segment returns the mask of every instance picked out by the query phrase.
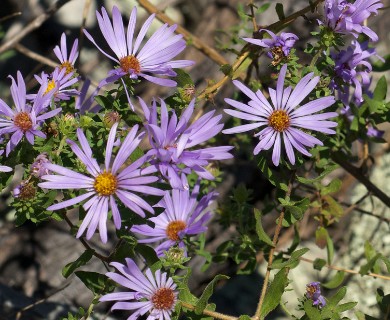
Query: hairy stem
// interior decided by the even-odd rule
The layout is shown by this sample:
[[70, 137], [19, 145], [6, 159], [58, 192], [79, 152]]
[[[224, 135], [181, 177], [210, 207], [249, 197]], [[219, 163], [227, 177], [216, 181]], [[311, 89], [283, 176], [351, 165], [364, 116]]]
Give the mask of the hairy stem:
[[[268, 264], [267, 269], [264, 280], [261, 294], [255, 315], [254, 315], [253, 319], [257, 320], [260, 319], [261, 312], [265, 297], [268, 287], [268, 283], [270, 278], [271, 268], [274, 256], [274, 252], [275, 252], [281, 230], [285, 212], [285, 208], [283, 208], [280, 213], [277, 226], [274, 233], [273, 242], [272, 240], [273, 246], [270, 251], [268, 258]], [[286, 198], [290, 197], [291, 195], [293, 182], [295, 177], [295, 169], [291, 175], [288, 186], [288, 189], [286, 193]]]

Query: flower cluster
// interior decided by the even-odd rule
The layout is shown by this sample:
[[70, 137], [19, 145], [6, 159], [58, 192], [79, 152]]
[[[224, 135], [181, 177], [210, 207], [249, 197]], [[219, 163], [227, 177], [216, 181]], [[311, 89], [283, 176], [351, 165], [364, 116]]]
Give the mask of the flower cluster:
[[[162, 86], [176, 87], [182, 74], [174, 69], [193, 66], [193, 60], [174, 60], [187, 47], [183, 36], [175, 33], [177, 25], [162, 24], [150, 37], [146, 36], [156, 15], [150, 15], [136, 33], [137, 9], [133, 7], [126, 29], [119, 9], [114, 5], [111, 18], [103, 6], [96, 16], [101, 33], [112, 53], [101, 48], [87, 30], [83, 30], [85, 35], [105, 57], [115, 62], [115, 67], [92, 89], [90, 79], [80, 77], [76, 68], [78, 54], [78, 40], [74, 41], [69, 54], [65, 33], [53, 51], [60, 63], [52, 72], [35, 75], [38, 91], [28, 94], [22, 74], [18, 70], [16, 79], [10, 75], [12, 106], [0, 99], [0, 157], [7, 160], [11, 153], [28, 153], [22, 178], [13, 189], [14, 201], [19, 203], [41, 197], [44, 213], [61, 210], [63, 217], [68, 209], [77, 209], [79, 216], [76, 238], [85, 237], [89, 242], [96, 234], [104, 244], [115, 236], [120, 238], [114, 252], [105, 258], [116, 271], [107, 273], [105, 280], [129, 289], [123, 292], [105, 292], [99, 297], [101, 302], [114, 302], [111, 309], [130, 311], [130, 320], [141, 318], [167, 320], [179, 309], [178, 290], [181, 275], [175, 275], [176, 267], [197, 249], [193, 238], [205, 233], [212, 218], [218, 193], [212, 189], [217, 175], [212, 168], [214, 162], [233, 158], [233, 144], [242, 137], [222, 137], [235, 142], [212, 146], [219, 134], [239, 134], [255, 130], [256, 145], [253, 150], [254, 155], [270, 160], [269, 172], [295, 170], [305, 158], [316, 154], [320, 158], [322, 149], [331, 152], [335, 138], [326, 141], [328, 135], [334, 135], [339, 122], [345, 117], [351, 122], [354, 116], [350, 105], [350, 88], [354, 87], [352, 102], [356, 107], [361, 106], [370, 90], [372, 64], [366, 59], [378, 56], [368, 42], [352, 41], [350, 46], [332, 53], [329, 46], [325, 51], [321, 44], [306, 51], [313, 54], [313, 63], [300, 73], [296, 71], [301, 67], [292, 49], [299, 38], [292, 32], [283, 32], [277, 35], [271, 30], [261, 29], [255, 34], [258, 38], [242, 38], [247, 42], [265, 49], [272, 62], [268, 66], [277, 77], [269, 82], [231, 81], [241, 94], [223, 100], [230, 106], [223, 111], [232, 118], [233, 126], [223, 130], [223, 115], [214, 110], [206, 112], [198, 107], [195, 86], [187, 83], [166, 100], [153, 97], [149, 103], [140, 98], [133, 104], [136, 95], [134, 85], [145, 80]], [[324, 20], [321, 29], [335, 36], [364, 34], [374, 42], [378, 36], [362, 22], [383, 7], [379, 0], [348, 2], [344, 0], [326, 0]], [[321, 309], [327, 306], [318, 281], [307, 284], [305, 296]], [[141, 269], [132, 258], [146, 247], [154, 265]], [[254, 249], [259, 241], [251, 236], [261, 231], [261, 225], [251, 234], [242, 234], [244, 246]], [[367, 135], [378, 137], [380, 133], [367, 118]], [[243, 213], [250, 204], [241, 201], [238, 224], [243, 224]], [[11, 166], [0, 165], [1, 175], [10, 178]], [[118, 85], [114, 89], [99, 96], [100, 90], [109, 83]], [[232, 241], [224, 243], [217, 250], [241, 246]], [[289, 200], [293, 191], [290, 187], [285, 200], [288, 205], [302, 202]], [[336, 113], [336, 96], [346, 107]], [[321, 58], [331, 59], [334, 65], [319, 63], [314, 63]], [[131, 247], [123, 258], [122, 242]], [[321, 195], [322, 183], [316, 180], [315, 187]], [[111, 217], [117, 234], [109, 231]], [[286, 216], [291, 212], [283, 209], [281, 219]], [[79, 259], [70, 269], [86, 261]], [[257, 52], [255, 46], [247, 45], [250, 51]], [[237, 251], [234, 257], [248, 256]], [[153, 250], [141, 244], [152, 244]], [[169, 267], [169, 274], [160, 270]], [[259, 39], [265, 33], [270, 37]], [[294, 219], [298, 218], [304, 204]]]
[[378, 9], [382, 8], [383, 4], [378, 0], [356, 0], [353, 4], [345, 0], [326, 0], [324, 6], [325, 15], [324, 18], [324, 24], [337, 33], [346, 34], [350, 34], [357, 38], [362, 33], [369, 37], [373, 41], [377, 41], [378, 37], [376, 33], [368, 27], [364, 25], [364, 21], [373, 14], [378, 14]]

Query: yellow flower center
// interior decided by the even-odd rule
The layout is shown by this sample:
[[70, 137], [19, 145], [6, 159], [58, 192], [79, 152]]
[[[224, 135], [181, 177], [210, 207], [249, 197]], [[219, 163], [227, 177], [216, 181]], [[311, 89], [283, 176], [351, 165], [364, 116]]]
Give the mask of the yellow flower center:
[[313, 297], [317, 290], [316, 286], [312, 285], [307, 285], [306, 287], [306, 291], [309, 296], [309, 297]]
[[186, 223], [183, 221], [179, 220], [177, 221], [173, 221], [169, 223], [166, 230], [166, 234], [169, 239], [173, 241], [177, 241], [180, 240], [179, 234], [178, 233], [186, 228]]
[[74, 67], [72, 65], [69, 61], [67, 61], [63, 62], [60, 66], [60, 68], [61, 70], [65, 68], [66, 69], [65, 74], [68, 74], [72, 72], [73, 70], [74, 72]]
[[154, 307], [158, 310], [170, 310], [175, 302], [175, 298], [173, 290], [168, 288], [159, 288], [154, 294], [151, 299], [152, 302]]
[[131, 55], [127, 56], [126, 56], [120, 59], [120, 66], [124, 72], [128, 72], [130, 69], [134, 71], [136, 74], [140, 73], [141, 69], [140, 64], [138, 60], [135, 56]]
[[272, 127], [275, 131], [282, 132], [287, 129], [290, 125], [290, 119], [287, 113], [283, 110], [277, 110], [272, 113], [268, 119], [268, 125]]
[[14, 119], [14, 124], [18, 127], [24, 132], [25, 132], [32, 128], [32, 122], [30, 117], [28, 113], [26, 112], [21, 112], [17, 114]]
[[48, 81], [47, 87], [45, 93], [44, 91], [44, 95], [48, 93], [54, 89], [55, 88], [55, 84], [54, 80], [49, 80], [51, 81]]
[[103, 172], [102, 174], [98, 175], [95, 179], [94, 188], [97, 193], [101, 196], [107, 196], [111, 195], [115, 193], [117, 189], [117, 178], [110, 172]]

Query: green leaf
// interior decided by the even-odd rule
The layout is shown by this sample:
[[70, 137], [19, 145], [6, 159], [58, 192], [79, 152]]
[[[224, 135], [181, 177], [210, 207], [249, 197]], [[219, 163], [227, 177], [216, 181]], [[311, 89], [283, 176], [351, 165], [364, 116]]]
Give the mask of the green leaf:
[[262, 215], [260, 211], [258, 209], [254, 208], [254, 213], [256, 221], [256, 232], [260, 240], [264, 242], [270, 246], [274, 247], [274, 245], [272, 241], [268, 235], [267, 235], [262, 226], [262, 220], [261, 222]]
[[323, 259], [318, 258], [314, 260], [313, 264], [313, 268], [317, 270], [321, 271], [324, 266], [326, 265], [326, 261]]
[[179, 299], [185, 302], [192, 304], [196, 304], [198, 300], [190, 291], [188, 285], [188, 281], [191, 275], [191, 269], [187, 269], [187, 272], [185, 276], [181, 278], [179, 282], [178, 281], [179, 287]]
[[387, 87], [387, 81], [385, 76], [382, 76], [378, 81], [373, 93], [373, 97], [376, 101], [377, 100], [381, 101], [386, 99]]
[[317, 320], [322, 319], [320, 310], [317, 307], [313, 306], [313, 304], [312, 300], [306, 300], [304, 303], [303, 307], [306, 314], [310, 320]]
[[275, 7], [276, 12], [278, 16], [279, 20], [284, 20], [285, 18], [284, 10], [283, 5], [282, 3], [277, 3]]
[[323, 283], [322, 286], [329, 289], [333, 289], [338, 287], [342, 284], [344, 280], [345, 274], [343, 271], [338, 271], [331, 280], [326, 283]]
[[177, 86], [180, 87], [184, 87], [187, 85], [193, 86], [194, 84], [194, 83], [191, 77], [188, 73], [181, 69], [175, 69], [176, 74], [177, 74], [175, 78], [173, 79], [177, 82]]
[[339, 313], [344, 312], [348, 310], [352, 309], [359, 303], [355, 302], [348, 302], [337, 306], [335, 309], [336, 312]]
[[321, 181], [325, 176], [332, 172], [340, 166], [336, 165], [329, 165], [331, 166], [327, 166], [323, 172], [318, 176], [316, 177], [317, 178], [309, 179], [302, 177], [297, 176], [297, 180], [302, 183], [307, 184], [313, 184], [313, 183]]
[[277, 173], [270, 169], [265, 158], [261, 158], [258, 165], [260, 170], [261, 170], [267, 179], [276, 187], [284, 191], [288, 191], [288, 187], [286, 183], [284, 183], [280, 176]]
[[331, 265], [334, 257], [334, 245], [332, 239], [331, 239], [328, 234], [327, 241], [327, 247], [326, 245], [327, 251], [327, 261], [329, 265]]
[[89, 262], [89, 261], [93, 256], [93, 251], [88, 249], [76, 260], [73, 262], [66, 264], [64, 268], [62, 270], [62, 275], [66, 278], [68, 278], [75, 270]]
[[347, 288], [345, 287], [341, 287], [338, 292], [327, 301], [329, 307], [335, 306], [345, 297], [347, 290]]
[[281, 298], [288, 283], [288, 268], [283, 268], [276, 274], [270, 286], [269, 287], [265, 296], [260, 315], [260, 319], [263, 319], [273, 310], [280, 304]]
[[321, 194], [324, 195], [328, 195], [326, 194], [333, 193], [339, 191], [342, 185], [342, 181], [339, 179], [334, 179], [328, 184], [330, 185], [321, 188]]
[[233, 75], [233, 69], [231, 65], [229, 64], [225, 64], [221, 66], [220, 69], [226, 76], [232, 77]]
[[329, 236], [328, 231], [323, 227], [318, 227], [315, 233], [316, 241], [315, 241], [317, 246], [322, 249], [324, 249], [325, 248], [327, 244], [327, 240]]
[[257, 14], [260, 14], [264, 12], [270, 7], [270, 3], [265, 3], [259, 7], [256, 11]]
[[309, 249], [307, 248], [303, 248], [293, 252], [288, 260], [284, 262], [276, 262], [271, 265], [270, 268], [275, 269], [287, 268], [292, 268], [296, 267], [299, 263], [299, 258], [309, 251]]
[[115, 287], [112, 283], [110, 279], [104, 275], [94, 272], [80, 271], [76, 271], [75, 274], [86, 286], [89, 290], [90, 290], [95, 294], [101, 294], [113, 291]]
[[207, 285], [201, 296], [197, 302], [194, 310], [196, 314], [201, 314], [207, 306], [209, 298], [210, 298], [213, 293], [215, 284], [220, 280], [230, 279], [228, 278], [230, 277], [223, 275], [216, 275], [212, 281]]
[[377, 253], [374, 257], [370, 259], [367, 263], [360, 268], [359, 272], [361, 275], [365, 275], [369, 273], [370, 270], [374, 268], [379, 258], [381, 258], [382, 255], [379, 253]]

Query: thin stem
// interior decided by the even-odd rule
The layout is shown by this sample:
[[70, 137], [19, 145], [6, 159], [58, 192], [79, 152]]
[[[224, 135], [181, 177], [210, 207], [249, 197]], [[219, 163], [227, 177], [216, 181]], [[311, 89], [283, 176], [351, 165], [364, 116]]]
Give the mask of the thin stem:
[[19, 33], [15, 35], [1, 46], [0, 47], [0, 54], [12, 48], [21, 40], [30, 33], [41, 26], [44, 22], [57, 12], [61, 7], [71, 0], [58, 0], [47, 10], [25, 26]]
[[253, 25], [254, 32], [257, 32], [258, 30], [258, 26], [256, 20], [254, 9], [254, 7], [253, 0], [251, 0], [249, 4], [251, 12], [252, 23]]
[[[327, 264], [323, 267], [327, 267], [326, 268], [338, 271], [342, 271], [346, 273], [360, 275], [359, 271], [355, 270], [347, 269]], [[390, 281], [390, 276], [380, 275], [382, 274], [371, 273], [365, 274], [368, 276], [374, 277]], [[310, 263], [314, 264], [314, 260], [308, 259], [309, 258], [300, 257], [299, 260]]]
[[[272, 263], [273, 262], [274, 254], [281, 230], [285, 212], [284, 206], [281, 211], [278, 219], [278, 223], [274, 233], [273, 242], [272, 240], [273, 246], [270, 251], [268, 258], [268, 264], [267, 269], [264, 280], [261, 294], [255, 315], [254, 315], [253, 319], [257, 320], [260, 319], [261, 312], [265, 297], [268, 288], [268, 284], [270, 276]], [[286, 193], [286, 198], [291, 196], [293, 182], [295, 177], [295, 169], [291, 175], [288, 186], [288, 189]]]
[[[205, 315], [213, 317], [214, 319], [227, 320], [235, 320], [239, 318], [220, 313], [204, 309], [202, 313]], [[184, 301], [179, 301], [180, 304], [184, 307], [191, 310], [195, 310], [195, 306], [189, 303], [183, 302]]]
[[368, 191], [369, 191], [375, 196], [381, 200], [387, 207], [390, 207], [390, 198], [381, 190], [377, 187], [365, 176], [363, 174], [360, 169], [354, 166], [345, 160], [345, 158], [342, 153], [332, 153], [331, 158], [332, 156], [332, 159], [349, 173], [353, 176], [366, 187]]
[[[197, 49], [215, 62], [220, 65], [228, 64], [229, 62], [220, 54], [213, 48], [209, 46], [199, 38], [191, 33], [183, 27], [177, 26], [176, 32], [183, 35], [184, 39]], [[138, 0], [138, 3], [147, 11], [152, 14], [156, 14], [157, 19], [163, 22], [172, 25], [176, 23], [163, 12], [159, 11], [157, 7], [152, 4], [147, 0]]]

